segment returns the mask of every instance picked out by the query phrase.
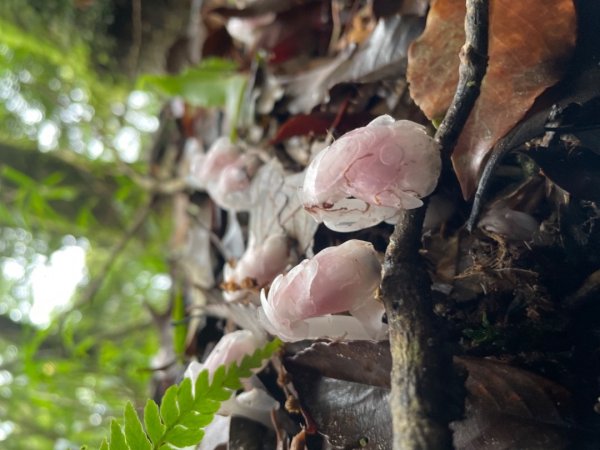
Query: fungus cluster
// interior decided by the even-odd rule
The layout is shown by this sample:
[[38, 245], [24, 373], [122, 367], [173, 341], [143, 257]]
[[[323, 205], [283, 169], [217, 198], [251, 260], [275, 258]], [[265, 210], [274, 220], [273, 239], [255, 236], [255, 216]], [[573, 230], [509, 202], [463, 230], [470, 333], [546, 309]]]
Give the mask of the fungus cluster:
[[205, 189], [216, 203], [224, 209], [245, 210], [251, 203], [250, 192], [251, 180], [260, 166], [260, 160], [254, 155], [242, 152], [239, 147], [231, 143], [230, 138], [222, 137], [215, 141], [206, 154], [198, 154], [193, 160], [189, 178], [194, 186]]
[[[242, 244], [238, 256], [225, 262], [221, 287], [228, 302], [241, 303], [256, 311], [259, 322], [266, 331], [288, 341], [319, 338], [366, 339], [384, 339], [388, 329], [383, 321], [384, 307], [375, 298], [381, 275], [380, 255], [369, 242], [353, 239], [323, 250], [311, 258], [312, 240], [319, 222], [336, 232], [356, 231], [386, 221], [394, 223], [401, 210], [421, 207], [423, 198], [433, 192], [441, 169], [440, 148], [421, 125], [385, 115], [344, 135], [327, 147], [319, 151], [303, 173], [289, 173], [274, 159], [261, 166], [259, 160], [224, 138], [217, 140], [206, 154], [197, 159], [191, 174], [219, 206], [229, 211], [230, 225], [227, 238]], [[244, 246], [243, 232], [237, 221], [236, 211], [248, 211], [249, 219], [244, 229], [248, 239]], [[230, 352], [219, 345], [214, 352]], [[309, 257], [297, 263], [302, 254]], [[212, 355], [205, 364], [212, 363]]]
[[[395, 121], [392, 117], [385, 115], [374, 120], [366, 126], [349, 132], [320, 152], [308, 166], [301, 193], [304, 209], [333, 231], [354, 231], [378, 224], [382, 221], [395, 221], [401, 209], [419, 208], [423, 203], [421, 199], [434, 191], [441, 169], [441, 159], [438, 145], [426, 132], [425, 127], [409, 121]], [[273, 282], [267, 294], [264, 290], [261, 294], [261, 320], [267, 330], [285, 340], [313, 339], [322, 337], [356, 339], [384, 339], [387, 328], [382, 321], [384, 307], [374, 299], [380, 279], [381, 266], [378, 255], [370, 243], [357, 240], [350, 240], [338, 246], [327, 248], [310, 259], [306, 259], [285, 274], [280, 274]]]

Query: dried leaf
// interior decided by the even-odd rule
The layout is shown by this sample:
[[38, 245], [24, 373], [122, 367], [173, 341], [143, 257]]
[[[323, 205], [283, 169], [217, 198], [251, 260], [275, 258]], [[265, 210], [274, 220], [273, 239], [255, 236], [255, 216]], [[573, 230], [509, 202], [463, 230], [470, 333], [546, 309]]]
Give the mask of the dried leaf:
[[310, 114], [300, 114], [290, 118], [280, 126], [275, 136], [271, 141], [271, 144], [277, 144], [285, 140], [295, 136], [303, 136], [312, 134], [317, 135], [322, 135], [326, 134], [328, 129], [330, 129], [335, 118], [334, 113], [315, 112]]
[[[285, 364], [307, 366], [318, 371], [322, 376], [380, 387], [389, 388], [390, 384], [390, 377], [391, 362], [389, 350], [389, 343], [385, 341], [375, 343], [368, 341], [350, 341], [342, 342], [338, 341], [330, 342], [325, 341], [314, 343], [309, 347], [299, 351], [288, 359]], [[332, 357], [337, 362], [332, 365]]]
[[318, 426], [318, 431], [325, 436], [331, 445], [338, 448], [390, 449], [392, 436], [391, 421], [388, 405], [389, 390], [388, 389], [340, 380], [327, 377], [319, 377], [318, 372], [306, 371], [302, 373], [294, 373], [294, 383], [303, 407]]
[[543, 148], [529, 151], [527, 154], [543, 169], [545, 175], [560, 187], [577, 198], [599, 202], [600, 198], [600, 155], [586, 148], [576, 147], [563, 142], [559, 142], [547, 149]]
[[379, 17], [391, 15], [395, 13], [399, 13], [405, 15], [409, 14], [412, 15], [425, 16], [429, 7], [429, 0], [403, 0], [399, 2], [391, 2], [388, 0], [373, 0], [373, 10], [376, 17]]
[[284, 358], [284, 365], [291, 376], [304, 414], [316, 425], [317, 431], [326, 437], [330, 444], [337, 448], [389, 449], [392, 437], [391, 417], [388, 406], [389, 388], [389, 374], [391, 366], [391, 359], [388, 342], [354, 342], [317, 342], [307, 347], [301, 343], [286, 346], [286, 353], [304, 347], [294, 355]]
[[261, 450], [265, 448], [267, 443], [271, 444], [271, 449], [274, 443], [275, 439], [275, 435], [265, 427], [257, 422], [241, 417], [232, 417], [229, 433], [229, 449]]
[[[291, 117], [279, 127], [275, 137], [271, 140], [271, 144], [276, 144], [295, 136], [304, 136], [308, 135], [325, 136], [333, 127], [336, 121], [336, 114], [316, 111], [310, 114], [301, 114]], [[358, 113], [344, 115], [335, 129], [341, 134], [348, 132], [353, 129], [359, 127], [364, 126], [374, 118], [370, 113], [362, 112]]]
[[[359, 447], [384, 449], [391, 448], [391, 417], [388, 409], [390, 361], [389, 342], [331, 342], [318, 342], [307, 347], [300, 343], [286, 347], [288, 356], [284, 357], [284, 364], [291, 377], [304, 413], [315, 423], [319, 432], [327, 437], [331, 445], [347, 448]], [[490, 360], [460, 357], [454, 360], [456, 365], [468, 370], [466, 408], [466, 419], [453, 423], [455, 447], [460, 450], [487, 450], [521, 448], [536, 449], [558, 449], [567, 447], [573, 426], [570, 394], [562, 387], [544, 378], [517, 368]]]
[[[580, 82], [576, 84], [577, 90], [575, 95], [585, 101], [569, 103], [564, 107], [556, 103], [550, 114], [549, 120], [546, 124], [547, 131], [544, 137], [529, 146], [527, 153], [542, 169], [545, 175], [559, 186], [577, 198], [600, 202], [600, 97], [597, 84], [600, 79], [600, 72], [596, 70], [583, 75], [596, 75], [582, 79], [588, 79], [589, 85], [584, 87]], [[585, 96], [594, 96], [588, 101]]]
[[[453, 155], [453, 163], [465, 198], [469, 198], [475, 190], [482, 166], [495, 143], [514, 127], [523, 117], [538, 96], [561, 79], [575, 45], [576, 29], [575, 9], [572, 0], [542, 0], [535, 2], [512, 2], [508, 0], [495, 0], [492, 4], [490, 19], [489, 65], [483, 82], [480, 96], [460, 137]], [[465, 3], [461, 0], [437, 0], [430, 11], [425, 32], [410, 48], [408, 74], [412, 97], [430, 119], [441, 118], [450, 103], [458, 78], [459, 51], [464, 42], [464, 25]]]
[[484, 359], [464, 358], [455, 358], [455, 363], [467, 369], [469, 375], [466, 382], [468, 394], [466, 404], [466, 417], [463, 421], [452, 423], [455, 447], [465, 450], [483, 450], [520, 448], [535, 449], [557, 449], [568, 448], [568, 436], [572, 423], [570, 394], [562, 387], [546, 379], [526, 371], [504, 364]]
[[369, 38], [360, 45], [356, 51], [349, 48], [339, 54], [335, 59], [312, 70], [301, 74], [287, 81], [286, 93], [294, 98], [287, 107], [291, 113], [308, 112], [326, 98], [330, 88], [337, 84], [345, 82], [373, 82], [389, 77], [397, 78], [405, 71], [408, 45], [422, 32], [423, 22], [421, 18], [412, 16], [396, 16], [380, 19]]

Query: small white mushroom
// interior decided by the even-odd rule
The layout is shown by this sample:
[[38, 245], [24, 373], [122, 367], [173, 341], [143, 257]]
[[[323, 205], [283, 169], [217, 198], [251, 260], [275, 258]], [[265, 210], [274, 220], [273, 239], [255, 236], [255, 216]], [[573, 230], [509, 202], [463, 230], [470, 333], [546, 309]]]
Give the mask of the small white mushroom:
[[539, 223], [534, 217], [527, 213], [515, 210], [510, 208], [503, 202], [496, 202], [484, 215], [478, 223], [478, 227], [490, 232], [500, 235], [510, 240], [523, 241], [527, 241], [533, 239], [533, 234], [539, 230]]
[[245, 356], [251, 354], [258, 348], [265, 343], [265, 339], [257, 336], [250, 331], [246, 330], [240, 330], [226, 334], [222, 337], [203, 363], [192, 361], [188, 366], [184, 374], [185, 377], [190, 377], [194, 382], [202, 370], [207, 369], [211, 377], [219, 366], [229, 364], [233, 362], [240, 363]]
[[345, 232], [352, 231], [375, 225], [383, 221], [396, 221], [399, 210], [416, 208], [422, 206], [421, 198], [433, 193], [441, 170], [440, 146], [427, 133], [423, 126], [407, 120], [395, 121], [391, 116], [383, 115], [370, 122], [367, 126], [356, 129], [344, 135], [318, 154], [308, 167], [303, 188], [303, 203], [306, 210], [332, 230]]

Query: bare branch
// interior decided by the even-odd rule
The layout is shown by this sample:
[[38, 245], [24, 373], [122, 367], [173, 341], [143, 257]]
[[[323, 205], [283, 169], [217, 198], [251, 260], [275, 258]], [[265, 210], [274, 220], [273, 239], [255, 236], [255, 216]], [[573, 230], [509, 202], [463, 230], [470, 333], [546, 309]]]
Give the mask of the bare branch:
[[137, 212], [133, 222], [120, 239], [112, 248], [108, 257], [105, 261], [98, 273], [90, 283], [77, 302], [71, 309], [77, 309], [86, 304], [92, 301], [102, 286], [103, 283], [110, 270], [114, 265], [116, 260], [121, 254], [129, 242], [138, 232], [141, 229], [152, 210], [154, 203], [154, 198], [141, 207]]
[[[390, 344], [393, 360], [390, 403], [394, 433], [393, 449], [397, 450], [420, 449], [436, 450], [452, 448], [452, 435], [448, 425], [462, 409], [462, 401], [457, 401], [455, 391], [460, 390], [458, 383], [454, 383], [451, 355], [443, 351], [433, 325], [434, 319], [429, 278], [419, 252], [423, 221], [425, 214], [425, 207], [405, 212], [396, 225], [386, 252], [380, 296], [386, 308], [390, 332]], [[442, 147], [442, 155], [449, 156], [479, 94], [481, 82], [486, 70], [488, 33], [488, 0], [467, 0], [467, 12], [465, 21], [466, 41], [460, 55], [459, 82], [454, 99], [435, 137]]]
[[452, 152], [459, 136], [480, 93], [480, 87], [487, 68], [488, 52], [488, 23], [489, 9], [488, 0], [466, 0], [465, 30], [466, 40], [460, 53], [459, 79], [455, 95], [447, 112], [435, 135], [436, 140], [441, 144], [443, 154], [449, 156]]

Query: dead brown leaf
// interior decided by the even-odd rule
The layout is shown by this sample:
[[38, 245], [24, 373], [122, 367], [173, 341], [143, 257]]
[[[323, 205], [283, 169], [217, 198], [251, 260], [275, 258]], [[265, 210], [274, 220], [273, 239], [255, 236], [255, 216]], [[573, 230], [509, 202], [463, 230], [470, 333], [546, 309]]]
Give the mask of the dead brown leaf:
[[[388, 342], [333, 342], [297, 343], [286, 346], [286, 355], [283, 360], [298, 394], [300, 405], [305, 415], [313, 420], [317, 429], [334, 448], [391, 449], [391, 416], [388, 408], [391, 361]], [[541, 449], [568, 449], [572, 432], [577, 431], [573, 414], [573, 403], [571, 395], [565, 388], [545, 378], [515, 367], [488, 359], [461, 357], [454, 357], [454, 365], [467, 371], [466, 387], [465, 418], [451, 424], [454, 434], [454, 447], [460, 450]]]
[[529, 372], [505, 364], [483, 359], [461, 357], [455, 359], [455, 364], [464, 367], [468, 372], [466, 387], [468, 392], [466, 403], [465, 419], [450, 425], [454, 432], [454, 446], [462, 450], [493, 450], [517, 448], [540, 449], [563, 449], [569, 447], [569, 432], [573, 424], [571, 395], [567, 390], [553, 382]]
[[[480, 95], [460, 137], [452, 157], [453, 163], [464, 197], [469, 199], [475, 191], [481, 170], [488, 154], [497, 141], [509, 132], [523, 117], [538, 96], [561, 79], [574, 48], [576, 36], [576, 20], [573, 0], [542, 0], [522, 2], [515, 2], [508, 0], [493, 0], [491, 4], [490, 23], [489, 63], [487, 73], [483, 81]], [[465, 3], [461, 0], [436, 0], [431, 8], [423, 35], [413, 43], [409, 51], [408, 78], [412, 97], [430, 119], [440, 119], [449, 105], [458, 81], [459, 51], [464, 42], [464, 28]]]

